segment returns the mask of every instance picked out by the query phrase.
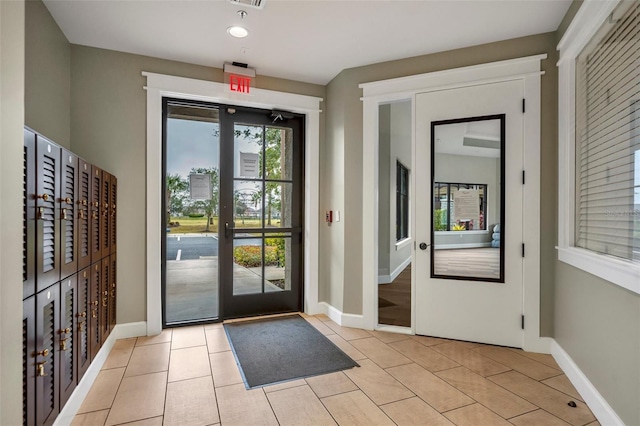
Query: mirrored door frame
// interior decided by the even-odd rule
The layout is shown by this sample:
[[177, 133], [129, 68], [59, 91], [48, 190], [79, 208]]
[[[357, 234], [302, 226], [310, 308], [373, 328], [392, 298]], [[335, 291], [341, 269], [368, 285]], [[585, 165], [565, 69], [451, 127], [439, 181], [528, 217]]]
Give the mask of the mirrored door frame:
[[[527, 181], [525, 188], [525, 220], [528, 225], [525, 229], [524, 238], [528, 250], [524, 263], [524, 311], [527, 316], [527, 326], [524, 332], [524, 350], [549, 352], [550, 340], [540, 336], [540, 100], [541, 78], [541, 61], [547, 58], [546, 54], [532, 56], [417, 75], [361, 84], [363, 91], [363, 152], [372, 154], [363, 156], [363, 181], [372, 183], [363, 187], [363, 212], [369, 212], [363, 215], [363, 283], [362, 287], [363, 309], [361, 323], [363, 328], [376, 329], [386, 329], [378, 324], [377, 310], [378, 240], [377, 232], [378, 226], [377, 202], [378, 180], [378, 110], [380, 104], [404, 100], [412, 101], [413, 151], [415, 155], [415, 94], [420, 93], [518, 79], [524, 80], [527, 115], [525, 122], [525, 165]], [[404, 332], [415, 333], [415, 309], [414, 305], [411, 329]], [[415, 278], [412, 296], [415, 304]], [[429, 235], [419, 236], [427, 240]]]
[[[431, 132], [430, 149], [431, 153], [430, 162], [430, 166], [431, 188], [436, 184], [436, 172], [437, 168], [436, 159], [436, 129], [440, 126], [493, 121], [499, 122], [499, 129], [500, 141], [499, 174], [498, 178], [499, 186], [499, 197], [500, 203], [497, 214], [497, 223], [499, 223], [503, 231], [501, 236], [504, 240], [506, 226], [505, 201], [505, 162], [506, 158], [505, 133], [505, 114], [477, 117], [472, 117], [437, 121], [431, 122]], [[440, 278], [457, 280], [505, 283], [505, 255], [504, 248], [499, 245], [499, 276], [495, 277], [485, 276], [481, 277], [475, 276], [461, 276], [455, 273], [447, 274], [441, 274], [436, 271], [436, 233], [435, 220], [431, 220], [431, 233], [429, 241], [431, 246], [430, 253], [431, 260], [430, 263], [431, 278]], [[435, 197], [431, 196], [430, 204], [431, 212], [435, 212]], [[489, 230], [486, 224], [485, 232], [489, 235]], [[449, 217], [446, 221], [451, 222]], [[485, 189], [488, 186], [484, 184]]]

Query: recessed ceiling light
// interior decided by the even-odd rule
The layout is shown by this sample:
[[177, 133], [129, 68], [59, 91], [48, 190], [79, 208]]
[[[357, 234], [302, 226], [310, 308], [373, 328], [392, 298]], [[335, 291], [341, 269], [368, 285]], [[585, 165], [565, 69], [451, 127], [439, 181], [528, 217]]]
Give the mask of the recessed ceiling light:
[[232, 26], [228, 28], [227, 27], [227, 32], [232, 36], [236, 38], [243, 38], [247, 36], [248, 34], [248, 30], [243, 27], [239, 26]]

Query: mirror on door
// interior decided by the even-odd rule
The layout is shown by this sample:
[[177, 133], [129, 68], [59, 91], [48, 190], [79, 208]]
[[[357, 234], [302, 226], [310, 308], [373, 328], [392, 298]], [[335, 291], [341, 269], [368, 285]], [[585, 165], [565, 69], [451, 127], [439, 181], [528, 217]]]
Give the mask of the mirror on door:
[[410, 183], [412, 160], [411, 129], [411, 100], [379, 105], [379, 141], [378, 258], [378, 324], [411, 327], [411, 280], [412, 236], [410, 227], [411, 197], [412, 190]]
[[504, 282], [504, 259], [502, 246], [504, 222], [504, 188], [502, 184], [504, 173], [504, 116], [492, 116], [432, 123], [432, 219], [432, 223], [431, 278], [441, 278]]

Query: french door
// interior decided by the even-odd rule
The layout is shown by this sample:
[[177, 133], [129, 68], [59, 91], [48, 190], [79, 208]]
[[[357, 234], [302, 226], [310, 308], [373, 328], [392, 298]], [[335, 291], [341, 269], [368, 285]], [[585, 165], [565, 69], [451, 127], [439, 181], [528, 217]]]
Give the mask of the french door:
[[303, 121], [301, 117], [286, 113], [225, 107], [221, 111], [222, 122], [221, 133], [228, 143], [221, 144], [221, 157], [225, 166], [221, 168], [221, 225], [224, 236], [221, 248], [223, 257], [228, 260], [221, 265], [223, 311], [227, 318], [300, 310], [302, 297], [302, 281], [303, 167]]
[[163, 322], [165, 326], [271, 313], [298, 311], [301, 307], [302, 289], [303, 159], [304, 117], [289, 113], [179, 100], [164, 99], [164, 112], [165, 230], [163, 249]]
[[523, 333], [521, 320], [523, 311], [523, 216], [523, 141], [524, 117], [521, 109], [524, 87], [522, 80], [504, 82], [425, 93], [416, 95], [416, 188], [422, 188], [416, 192], [416, 235], [418, 246], [415, 254], [416, 284], [416, 333], [420, 334], [508, 346], [523, 347]]

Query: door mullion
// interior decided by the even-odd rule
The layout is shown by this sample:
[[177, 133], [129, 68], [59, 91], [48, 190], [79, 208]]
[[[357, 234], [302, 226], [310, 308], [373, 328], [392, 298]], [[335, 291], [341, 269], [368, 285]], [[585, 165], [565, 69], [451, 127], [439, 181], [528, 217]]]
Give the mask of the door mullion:
[[[235, 124], [234, 115], [230, 113], [228, 108], [221, 108], [220, 121], [220, 207], [219, 220], [222, 226], [225, 226], [225, 232], [219, 234], [218, 266], [219, 278], [220, 312], [222, 318], [229, 317], [228, 304], [233, 296], [233, 252], [234, 238], [236, 231], [234, 221], [234, 138]], [[227, 224], [231, 227], [230, 232], [226, 232]]]

